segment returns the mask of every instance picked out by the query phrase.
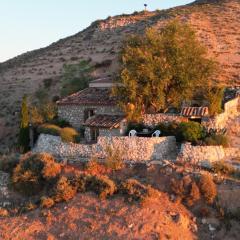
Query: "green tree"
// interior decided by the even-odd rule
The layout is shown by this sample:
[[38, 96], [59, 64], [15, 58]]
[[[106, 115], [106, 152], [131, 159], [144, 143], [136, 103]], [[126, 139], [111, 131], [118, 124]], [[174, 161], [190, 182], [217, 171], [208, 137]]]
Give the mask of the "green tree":
[[27, 102], [27, 96], [25, 95], [22, 100], [21, 113], [21, 117], [20, 115], [21, 121], [20, 125], [19, 140], [19, 146], [21, 151], [25, 152], [29, 150], [29, 140], [30, 142], [29, 135], [29, 114]]
[[61, 94], [62, 96], [66, 96], [73, 93], [83, 89], [87, 87], [89, 82], [91, 79], [90, 74], [93, 70], [88, 61], [81, 61], [80, 63], [76, 64], [74, 64], [64, 65], [63, 70], [62, 85]]
[[181, 24], [176, 21], [168, 23], [160, 32], [154, 29], [147, 29], [143, 36], [138, 35], [134, 35], [127, 39], [124, 43], [120, 58], [121, 68], [118, 80], [121, 84], [117, 87], [113, 89], [113, 94], [118, 97], [120, 106], [126, 113], [128, 117], [134, 120], [140, 118], [143, 113], [148, 112], [156, 113], [157, 112], [166, 112], [169, 107], [179, 107], [184, 100], [191, 100], [196, 90], [200, 87], [205, 85], [214, 74], [216, 67], [216, 63], [212, 60], [206, 57], [207, 51], [199, 42], [193, 29], [188, 24]]
[[224, 89], [223, 87], [209, 86], [206, 90], [204, 94], [206, 100], [207, 100], [209, 109], [209, 113], [212, 117], [213, 116], [222, 112], [222, 105], [224, 94]]

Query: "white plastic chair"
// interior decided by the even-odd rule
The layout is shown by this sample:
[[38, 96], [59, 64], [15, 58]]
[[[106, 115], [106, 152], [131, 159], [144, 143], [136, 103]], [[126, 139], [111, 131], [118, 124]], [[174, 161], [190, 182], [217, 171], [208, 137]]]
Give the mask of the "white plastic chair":
[[156, 130], [152, 135], [152, 137], [160, 137], [161, 133], [161, 131], [160, 130]]
[[131, 130], [129, 133], [129, 137], [133, 137], [137, 136], [137, 131], [135, 130]]

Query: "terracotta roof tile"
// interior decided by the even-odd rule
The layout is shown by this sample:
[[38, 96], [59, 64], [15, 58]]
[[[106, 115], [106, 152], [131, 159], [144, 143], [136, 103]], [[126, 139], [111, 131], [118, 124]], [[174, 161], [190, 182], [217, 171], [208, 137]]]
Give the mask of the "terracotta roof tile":
[[114, 128], [118, 128], [120, 124], [120, 123], [124, 118], [124, 116], [118, 115], [96, 115], [92, 117], [88, 119], [87, 119], [84, 125], [87, 126], [91, 127], [95, 127], [110, 128], [110, 129]]
[[73, 94], [67, 97], [62, 99], [57, 102], [58, 105], [96, 105], [109, 106], [107, 105], [113, 106], [117, 104], [116, 99], [115, 97], [111, 96], [111, 88], [98, 88], [90, 87], [92, 88], [87, 88], [83, 90]]
[[208, 116], [209, 114], [209, 112], [208, 107], [183, 107], [181, 111], [181, 115], [187, 117], [201, 117]]

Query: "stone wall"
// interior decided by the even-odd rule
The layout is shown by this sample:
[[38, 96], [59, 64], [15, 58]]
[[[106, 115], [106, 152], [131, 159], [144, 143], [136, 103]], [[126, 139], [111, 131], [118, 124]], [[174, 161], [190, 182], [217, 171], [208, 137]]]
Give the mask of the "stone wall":
[[58, 105], [58, 114], [59, 118], [68, 121], [73, 127], [77, 128], [81, 127], [81, 126], [84, 122], [84, 110], [87, 109], [93, 109], [95, 110], [95, 114], [105, 114], [118, 115], [122, 115], [122, 113], [118, 107], [114, 106], [94, 106], [66, 105]]
[[148, 126], [154, 126], [160, 123], [165, 122], [185, 122], [189, 119], [176, 114], [165, 114], [161, 113], [163, 114], [145, 114], [143, 117], [143, 123]]
[[33, 151], [36, 152], [45, 152], [53, 154], [53, 155], [62, 159], [70, 159], [74, 161], [80, 161], [81, 158], [89, 158], [92, 156], [96, 156], [103, 159], [105, 158], [107, 154], [106, 150], [109, 146], [120, 151], [124, 160], [129, 161], [144, 161], [159, 160], [176, 158], [176, 142], [175, 137], [148, 138], [144, 138], [136, 137], [132, 138], [126, 137], [99, 137], [97, 143], [92, 145], [80, 144], [67, 143], [63, 143], [59, 137], [41, 134], [39, 138]]
[[224, 148], [221, 146], [193, 146], [189, 143], [187, 143], [181, 145], [181, 149], [179, 155], [178, 154], [178, 159], [196, 164], [199, 164], [205, 166], [209, 166], [212, 164], [211, 163], [223, 160], [230, 160], [235, 158], [240, 157], [240, 149], [238, 148]]
[[206, 128], [211, 129], [222, 129], [226, 128], [227, 123], [229, 119], [233, 118], [239, 114], [238, 112], [239, 102], [240, 97], [238, 97], [225, 103], [224, 108], [224, 112], [215, 116], [216, 117], [203, 119], [202, 123]]

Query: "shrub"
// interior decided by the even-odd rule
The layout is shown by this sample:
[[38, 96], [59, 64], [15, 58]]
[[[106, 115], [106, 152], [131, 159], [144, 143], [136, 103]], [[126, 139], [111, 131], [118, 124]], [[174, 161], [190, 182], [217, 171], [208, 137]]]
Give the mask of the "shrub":
[[123, 153], [118, 149], [113, 149], [112, 147], [108, 146], [106, 149], [107, 156], [105, 160], [106, 164], [107, 167], [112, 169], [113, 170], [119, 170], [123, 168], [124, 166], [122, 155]]
[[104, 174], [106, 171], [106, 167], [102, 164], [99, 163], [97, 158], [96, 157], [92, 157], [87, 163], [85, 167], [85, 169], [87, 172], [88, 173], [94, 175]]
[[110, 179], [106, 176], [92, 176], [89, 180], [88, 186], [90, 191], [91, 190], [93, 191], [97, 194], [98, 194], [101, 199], [105, 199], [105, 198], [114, 194], [114, 193], [117, 189], [115, 183]]
[[76, 137], [78, 136], [78, 132], [75, 129], [67, 127], [65, 128], [63, 128], [60, 133], [60, 134], [62, 141], [67, 142], [75, 142]]
[[53, 199], [49, 197], [42, 197], [41, 200], [41, 204], [40, 204], [42, 208], [52, 208], [50, 207], [54, 206], [55, 203]]
[[42, 124], [42, 125], [38, 127], [38, 133], [47, 134], [55, 136], [59, 136], [61, 132], [61, 128], [53, 124]]
[[201, 196], [199, 189], [194, 179], [193, 179], [188, 175], [181, 179], [171, 179], [171, 184], [170, 184], [172, 192], [174, 193], [183, 200], [190, 206], [192, 206], [195, 202], [199, 200]]
[[158, 124], [155, 128], [156, 130], [159, 129], [160, 129], [161, 132], [163, 136], [176, 136], [177, 134], [178, 125], [180, 124], [173, 122], [171, 123], [162, 123]]
[[202, 138], [203, 138], [204, 134], [204, 130], [200, 123], [194, 122], [183, 122], [185, 123], [180, 123], [178, 128], [179, 140], [182, 141], [186, 141], [190, 142], [195, 143]]
[[61, 171], [61, 167], [60, 164], [56, 163], [54, 159], [51, 155], [43, 153], [39, 154], [32, 154], [30, 153], [25, 155], [21, 158], [19, 163], [16, 167], [13, 172], [12, 181], [15, 188], [19, 191], [23, 193], [28, 195], [32, 195], [37, 193], [42, 190], [45, 185], [52, 183], [52, 181], [58, 177]]
[[55, 187], [54, 195], [54, 199], [56, 202], [67, 201], [68, 201], [73, 198], [76, 194], [77, 188], [73, 186], [67, 178], [63, 176], [61, 176], [58, 180]]
[[51, 121], [50, 122], [50, 123], [56, 125], [60, 127], [60, 128], [69, 127], [71, 126], [69, 122], [65, 120], [57, 118], [55, 118]]
[[139, 201], [142, 203], [147, 202], [149, 199], [157, 197], [159, 194], [159, 192], [151, 187], [149, 186], [145, 186], [135, 179], [129, 179], [122, 183], [120, 187], [120, 192], [126, 195], [127, 195], [127, 200], [130, 202], [135, 201]]
[[75, 187], [76, 188], [78, 192], [85, 192], [87, 191], [87, 187], [89, 180], [91, 177], [90, 175], [82, 174], [78, 174], [80, 175], [76, 175], [71, 179], [69, 179], [71, 185]]
[[229, 141], [227, 136], [223, 134], [214, 134], [214, 135], [207, 137], [204, 141], [206, 145], [213, 146], [222, 145], [224, 147], [228, 147], [229, 145]]
[[215, 173], [221, 173], [219, 174], [229, 175], [233, 174], [235, 170], [233, 166], [232, 165], [227, 163], [223, 161], [221, 161], [213, 163], [212, 168]]
[[212, 204], [213, 203], [215, 198], [217, 195], [217, 191], [216, 186], [211, 175], [207, 173], [201, 175], [199, 183], [199, 187], [205, 199], [208, 204]]

